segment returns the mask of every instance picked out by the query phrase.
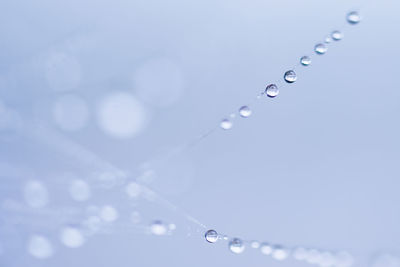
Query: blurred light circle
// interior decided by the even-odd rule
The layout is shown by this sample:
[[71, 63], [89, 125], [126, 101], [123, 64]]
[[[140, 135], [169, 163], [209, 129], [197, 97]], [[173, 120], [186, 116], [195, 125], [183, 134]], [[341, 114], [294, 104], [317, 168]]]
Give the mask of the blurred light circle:
[[45, 259], [51, 257], [53, 254], [53, 247], [51, 243], [47, 238], [40, 235], [34, 235], [29, 238], [27, 249], [29, 253], [30, 254], [34, 257], [40, 259]]
[[153, 233], [155, 235], [165, 235], [167, 232], [167, 227], [162, 221], [156, 220], [150, 226], [151, 233]]
[[98, 110], [98, 122], [101, 129], [106, 133], [115, 138], [129, 138], [135, 136], [144, 129], [146, 120], [146, 113], [143, 106], [135, 97], [128, 93], [118, 92], [108, 96], [100, 103]]
[[75, 248], [79, 247], [83, 245], [85, 241], [85, 239], [82, 234], [78, 229], [71, 227], [66, 227], [61, 230], [60, 238], [62, 243], [66, 246], [71, 248]]
[[72, 56], [68, 55], [64, 53], [52, 53], [47, 59], [45, 63], [45, 77], [47, 82], [51, 89], [58, 91], [66, 91], [75, 89], [79, 84], [81, 80], [82, 73], [80, 64], [76, 58]]
[[139, 197], [140, 194], [142, 190], [140, 185], [134, 182], [130, 182], [126, 187], [125, 190], [127, 194], [130, 198], [135, 198]]
[[75, 131], [80, 129], [84, 127], [87, 123], [89, 116], [89, 111], [86, 103], [83, 98], [76, 95], [66, 95], [59, 98], [55, 103], [53, 107], [53, 117], [56, 123], [62, 130], [71, 131]]
[[71, 197], [76, 201], [85, 201], [89, 199], [91, 195], [91, 191], [89, 186], [84, 180], [76, 179], [78, 180], [73, 180], [70, 185], [69, 190]]
[[133, 78], [134, 84], [134, 89], [140, 99], [149, 104], [159, 107], [164, 107], [169, 106], [177, 102], [182, 95], [184, 82], [183, 81], [183, 75], [181, 70], [173, 61], [166, 59], [157, 59], [153, 60], [150, 60], [138, 69], [136, 71]]
[[108, 222], [112, 222], [116, 220], [117, 220], [118, 216], [118, 212], [117, 211], [113, 206], [109, 205], [106, 205], [102, 207], [100, 211], [100, 217], [103, 221]]
[[41, 208], [47, 205], [49, 201], [49, 195], [46, 187], [40, 182], [35, 180], [31, 180], [26, 183], [23, 190], [24, 198], [26, 202], [30, 207], [35, 208]]

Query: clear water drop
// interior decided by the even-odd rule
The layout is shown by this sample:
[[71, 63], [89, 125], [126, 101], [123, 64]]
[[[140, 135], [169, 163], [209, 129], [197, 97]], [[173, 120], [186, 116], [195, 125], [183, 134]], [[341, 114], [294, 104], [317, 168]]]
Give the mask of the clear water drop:
[[358, 12], [354, 11], [347, 13], [347, 20], [349, 24], [353, 25], [358, 24], [361, 20], [361, 18]]
[[272, 98], [276, 97], [279, 93], [279, 91], [278, 87], [274, 84], [270, 84], [266, 87], [265, 92], [267, 96]]
[[304, 56], [300, 58], [300, 63], [304, 66], [309, 66], [311, 63], [311, 58], [307, 56]]
[[273, 248], [272, 253], [272, 257], [277, 260], [282, 261], [280, 260], [285, 260], [289, 255], [289, 251], [285, 248], [279, 245], [275, 245]]
[[46, 237], [39, 235], [34, 235], [29, 238], [27, 249], [29, 253], [30, 254], [34, 257], [38, 259], [45, 259], [51, 257], [53, 254], [53, 247], [51, 243]]
[[233, 238], [229, 243], [229, 248], [233, 253], [237, 254], [241, 254], [245, 249], [245, 247], [242, 240], [238, 238]]
[[292, 70], [288, 70], [290, 71], [286, 71], [284, 75], [284, 80], [288, 83], [293, 83], [297, 80], [297, 76], [295, 72]]
[[225, 130], [227, 130], [231, 129], [233, 125], [232, 121], [231, 121], [228, 119], [223, 119], [220, 123], [220, 127]]
[[239, 109], [239, 113], [241, 117], [245, 118], [249, 117], [252, 113], [251, 109], [247, 106], [243, 106]]
[[214, 243], [218, 241], [218, 233], [214, 230], [208, 230], [205, 234], [205, 239], [210, 243]]
[[81, 246], [85, 243], [85, 239], [81, 231], [76, 228], [72, 227], [66, 227], [61, 230], [60, 237], [61, 242], [67, 247], [72, 248], [77, 248]]
[[167, 232], [167, 227], [162, 221], [158, 220], [154, 221], [153, 222], [150, 226], [151, 233], [153, 233], [155, 235], [165, 235]]
[[332, 39], [336, 41], [338, 41], [342, 39], [343, 37], [343, 33], [337, 30], [336, 30], [332, 32], [331, 35]]
[[273, 250], [271, 245], [267, 243], [262, 243], [260, 247], [260, 249], [261, 253], [265, 255], [269, 255], [271, 254]]
[[320, 43], [316, 45], [315, 44], [314, 50], [318, 55], [322, 55], [326, 53], [327, 51], [327, 46], [324, 44]]

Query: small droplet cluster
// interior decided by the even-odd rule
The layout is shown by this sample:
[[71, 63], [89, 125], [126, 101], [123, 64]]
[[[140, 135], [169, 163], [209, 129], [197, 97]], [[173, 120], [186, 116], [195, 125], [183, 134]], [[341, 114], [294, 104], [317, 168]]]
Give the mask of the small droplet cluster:
[[[329, 44], [342, 40], [344, 36], [342, 32], [338, 30], [334, 30], [328, 35], [320, 42], [315, 45], [313, 50], [316, 55], [323, 55], [327, 53]], [[267, 85], [265, 90], [261, 94], [257, 95], [257, 99], [261, 99], [261, 95], [265, 95], [270, 98], [275, 98], [279, 93], [279, 89], [276, 83], [272, 83]], [[295, 70], [296, 65], [293, 69], [288, 70], [284, 73], [283, 78], [286, 83], [291, 84], [296, 82], [298, 77]], [[361, 21], [361, 17], [357, 11], [352, 11], [347, 14], [346, 17], [347, 22], [351, 25], [356, 25]], [[223, 119], [220, 123], [220, 127], [224, 130], [230, 130], [233, 126], [233, 120], [235, 116], [231, 114], [230, 118]], [[249, 105], [245, 105], [240, 108], [238, 112], [241, 118], [248, 118], [253, 113]], [[300, 58], [300, 65], [305, 66], [311, 65], [312, 60], [310, 55], [305, 55]]]

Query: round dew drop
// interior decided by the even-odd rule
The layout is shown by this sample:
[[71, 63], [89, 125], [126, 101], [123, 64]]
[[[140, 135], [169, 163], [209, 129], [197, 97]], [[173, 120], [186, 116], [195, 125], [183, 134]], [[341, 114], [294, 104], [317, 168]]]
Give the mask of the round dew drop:
[[331, 35], [331, 36], [334, 41], [338, 41], [342, 39], [343, 37], [343, 33], [339, 31], [336, 30], [332, 32]]
[[304, 56], [300, 58], [300, 63], [304, 66], [309, 66], [311, 63], [311, 58], [307, 56]]
[[210, 243], [214, 243], [218, 241], [218, 233], [214, 230], [209, 230], [205, 233], [205, 237], [206, 241]]
[[327, 51], [327, 46], [324, 44], [320, 43], [316, 45], [315, 44], [314, 50], [318, 55], [322, 55], [326, 53]]
[[282, 261], [280, 260], [285, 260], [289, 255], [289, 254], [288, 250], [279, 245], [275, 245], [273, 248], [272, 253], [272, 257], [277, 260]]
[[288, 83], [293, 83], [297, 80], [297, 76], [295, 72], [292, 70], [288, 70], [290, 71], [286, 71], [284, 75], [284, 80]]
[[165, 235], [167, 232], [167, 226], [161, 221], [157, 220], [152, 223], [150, 227], [151, 232], [155, 235]]
[[347, 14], [347, 20], [349, 24], [354, 25], [359, 23], [361, 19], [361, 18], [358, 12], [354, 11], [353, 11]]
[[229, 248], [232, 252], [236, 254], [240, 254], [244, 251], [245, 247], [242, 240], [238, 238], [233, 238], [229, 243]]
[[265, 92], [267, 96], [272, 98], [276, 97], [279, 93], [279, 91], [278, 87], [274, 84], [270, 84], [266, 87]]
[[240, 116], [244, 118], [248, 118], [252, 113], [251, 109], [247, 106], [242, 106], [239, 110], [239, 112]]
[[225, 130], [228, 130], [232, 128], [233, 124], [229, 119], [223, 119], [220, 123], [220, 127]]
[[262, 254], [266, 255], [270, 255], [272, 252], [272, 246], [270, 244], [266, 243], [262, 243], [260, 247], [260, 250]]

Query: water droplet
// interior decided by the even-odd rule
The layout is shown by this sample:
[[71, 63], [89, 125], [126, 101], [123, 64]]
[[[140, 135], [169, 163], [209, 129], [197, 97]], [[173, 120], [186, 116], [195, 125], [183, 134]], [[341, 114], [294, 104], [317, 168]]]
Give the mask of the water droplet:
[[176, 225], [172, 223], [168, 225], [169, 230], [172, 231], [176, 230]]
[[327, 38], [326, 36], [324, 41], [327, 45], [328, 44], [332, 42], [332, 40], [331, 36], [327, 36]]
[[76, 201], [85, 201], [90, 198], [91, 192], [89, 185], [83, 180], [75, 180], [71, 182], [69, 190], [71, 197]]
[[319, 261], [319, 265], [322, 267], [326, 267], [333, 266], [335, 262], [335, 260], [332, 254], [328, 252], [322, 252]]
[[257, 249], [260, 247], [260, 243], [257, 241], [252, 241], [250, 245], [251, 245], [252, 248]]
[[349, 267], [353, 265], [354, 261], [353, 256], [347, 252], [345, 251], [341, 251], [335, 255], [335, 262], [337, 267]]
[[99, 217], [95, 216], [90, 216], [82, 222], [82, 226], [83, 226], [85, 230], [85, 234], [86, 234], [90, 235], [95, 233], [100, 230], [101, 224], [101, 220]]
[[292, 70], [288, 70], [290, 71], [286, 71], [284, 75], [284, 80], [288, 83], [293, 83], [297, 80], [297, 76], [295, 72]]
[[320, 43], [316, 45], [315, 45], [314, 49], [317, 54], [322, 55], [326, 53], [327, 51], [327, 46], [324, 44]]
[[277, 260], [285, 260], [289, 255], [289, 251], [283, 247], [279, 245], [275, 245], [273, 248], [272, 253], [272, 257]]
[[268, 97], [274, 98], [275, 97], [279, 94], [279, 90], [277, 86], [274, 84], [270, 84], [266, 87], [265, 92], [266, 93]]
[[51, 243], [46, 237], [38, 235], [34, 235], [32, 236], [31, 236], [28, 242], [28, 246], [27, 248], [29, 253], [34, 257], [40, 259], [45, 259], [51, 257], [53, 254], [53, 247]]
[[266, 255], [270, 255], [272, 252], [272, 246], [270, 244], [266, 243], [262, 243], [260, 247], [260, 250], [262, 254]]
[[300, 62], [303, 66], [307, 66], [311, 64], [311, 58], [307, 56], [304, 56], [300, 58]]
[[223, 119], [220, 124], [220, 127], [225, 130], [228, 130], [232, 128], [233, 124], [229, 119]]
[[239, 109], [239, 113], [241, 117], [245, 118], [249, 117], [252, 113], [251, 109], [247, 106], [243, 106]]
[[117, 220], [118, 216], [118, 212], [117, 211], [114, 207], [110, 205], [106, 205], [101, 208], [100, 213], [99, 215], [102, 220], [106, 222], [112, 222], [116, 220]]
[[353, 11], [347, 14], [347, 20], [349, 24], [354, 25], [359, 23], [361, 19], [361, 18], [358, 12], [354, 11]]
[[209, 243], [213, 243], [217, 242], [218, 238], [218, 233], [214, 230], [208, 230], [205, 234], [205, 238]]
[[311, 264], [315, 264], [319, 262], [321, 257], [321, 253], [319, 251], [315, 249], [312, 249], [308, 251], [305, 259], [306, 259], [307, 262]]
[[83, 245], [85, 241], [85, 239], [82, 234], [79, 230], [73, 227], [66, 227], [61, 230], [60, 238], [62, 243], [66, 246], [70, 248], [77, 248]]
[[229, 243], [229, 248], [233, 253], [238, 254], [242, 253], [244, 251], [245, 247], [241, 239], [237, 238], [233, 238]]
[[297, 260], [305, 260], [307, 256], [307, 254], [308, 254], [306, 249], [302, 247], [299, 247], [295, 249], [293, 253], [293, 257]]
[[336, 30], [332, 32], [331, 35], [332, 39], [336, 41], [338, 41], [342, 39], [343, 37], [343, 33], [339, 31]]
[[42, 182], [31, 180], [33, 181], [29, 181], [25, 184], [23, 192], [25, 200], [28, 205], [33, 208], [41, 208], [47, 205], [49, 201], [49, 198], [47, 189]]
[[167, 228], [165, 224], [161, 221], [157, 220], [150, 225], [151, 234], [152, 232], [155, 235], [165, 235], [167, 232]]
[[137, 198], [140, 194], [142, 190], [141, 186], [135, 182], [131, 182], [126, 186], [125, 191], [130, 198]]

